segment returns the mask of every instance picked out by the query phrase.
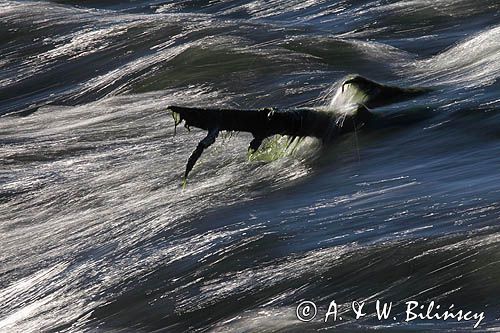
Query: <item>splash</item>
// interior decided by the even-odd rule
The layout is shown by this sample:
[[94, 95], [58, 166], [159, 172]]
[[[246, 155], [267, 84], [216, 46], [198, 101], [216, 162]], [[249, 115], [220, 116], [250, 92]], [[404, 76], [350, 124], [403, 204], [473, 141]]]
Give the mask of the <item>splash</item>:
[[[355, 85], [349, 83], [345, 84], [346, 81], [355, 77], [355, 75], [351, 75], [343, 79], [336, 82], [320, 96], [319, 100], [321, 104], [315, 107], [316, 110], [335, 115], [335, 125], [342, 126], [347, 116], [354, 116], [358, 110], [360, 105], [363, 105], [368, 99], [368, 95]], [[289, 156], [298, 156], [307, 151], [314, 151], [320, 144], [319, 140], [313, 138], [307, 140], [303, 137], [297, 139], [294, 137], [277, 135], [266, 140], [260, 149], [249, 154], [249, 161], [264, 161], [268, 162]]]

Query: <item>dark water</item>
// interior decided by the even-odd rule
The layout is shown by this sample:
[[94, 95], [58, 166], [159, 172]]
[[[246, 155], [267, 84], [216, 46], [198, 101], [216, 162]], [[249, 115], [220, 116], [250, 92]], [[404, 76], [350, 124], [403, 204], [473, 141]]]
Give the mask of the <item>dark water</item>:
[[[74, 1], [0, 1], [0, 114], [7, 115], [0, 119], [0, 332], [244, 332], [471, 331], [475, 321], [405, 321], [405, 302], [412, 300], [486, 313], [477, 331], [500, 331], [500, 4], [497, 0], [329, 1], [314, 0], [262, 1]], [[333, 146], [320, 149], [309, 139], [294, 154], [269, 162], [247, 160], [246, 151], [250, 136], [243, 133], [217, 142], [203, 157], [193, 171], [185, 191], [180, 187], [185, 161], [204, 133], [180, 129], [173, 137], [173, 120], [164, 108], [169, 104], [249, 108], [303, 104], [320, 105], [331, 103], [327, 91], [352, 72], [392, 85], [432, 87], [434, 91], [418, 99], [386, 107], [374, 112], [401, 113], [426, 112], [425, 120], [403, 126], [360, 131], [339, 139]], [[352, 311], [344, 312], [344, 321], [325, 323], [322, 316], [306, 324], [295, 317], [295, 308], [303, 299], [316, 302], [319, 314], [325, 313], [332, 299], [346, 308], [354, 301], [366, 301], [368, 316], [355, 320]], [[372, 308], [375, 301], [394, 302], [396, 320], [378, 321]]]

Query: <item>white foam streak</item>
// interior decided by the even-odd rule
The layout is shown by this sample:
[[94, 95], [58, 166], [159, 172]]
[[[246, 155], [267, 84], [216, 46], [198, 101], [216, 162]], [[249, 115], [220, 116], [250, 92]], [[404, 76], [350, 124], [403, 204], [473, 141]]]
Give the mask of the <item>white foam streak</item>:
[[500, 63], [499, 59], [500, 49], [500, 26], [497, 26], [480, 33], [433, 57], [411, 63], [406, 70], [416, 74], [415, 79], [423, 84], [448, 85], [455, 85], [459, 87], [479, 87], [489, 85], [495, 82], [500, 75]]

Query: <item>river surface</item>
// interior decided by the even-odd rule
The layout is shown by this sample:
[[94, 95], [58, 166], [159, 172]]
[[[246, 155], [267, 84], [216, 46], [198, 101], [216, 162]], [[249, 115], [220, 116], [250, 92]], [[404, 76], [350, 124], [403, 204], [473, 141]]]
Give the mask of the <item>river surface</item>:
[[[406, 320], [406, 302], [415, 301], [485, 313], [477, 331], [500, 331], [500, 2], [496, 0], [383, 0], [327, 1], [323, 0], [43, 1], [0, 1], [0, 252], [0, 332], [417, 332], [470, 332], [477, 320]], [[186, 187], [182, 189], [182, 176], [187, 158], [205, 133], [194, 128], [189, 132], [180, 126], [174, 137], [174, 123], [166, 105], [238, 108], [244, 109], [329, 104], [334, 90], [348, 74], [358, 74], [382, 83], [404, 87], [429, 87], [432, 91], [418, 98], [371, 111], [390, 114], [426, 113], [425, 117], [411, 124], [359, 131], [344, 136], [325, 148], [307, 138], [294, 153], [268, 161], [247, 159], [247, 148], [251, 137], [247, 132], [219, 138], [204, 154], [191, 173]], [[318, 317], [308, 323], [297, 320], [296, 305], [306, 300], [317, 304]], [[375, 301], [394, 302], [390, 319], [379, 321], [374, 310]], [[340, 306], [343, 320], [323, 322], [331, 301]], [[357, 319], [350, 306], [354, 301], [366, 303], [366, 316]]]

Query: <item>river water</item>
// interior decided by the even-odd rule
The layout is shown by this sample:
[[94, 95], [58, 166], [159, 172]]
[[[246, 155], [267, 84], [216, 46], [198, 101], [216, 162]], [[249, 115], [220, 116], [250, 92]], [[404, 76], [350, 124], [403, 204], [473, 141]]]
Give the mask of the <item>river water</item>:
[[[485, 318], [476, 331], [500, 331], [500, 3], [495, 0], [428, 0], [330, 1], [321, 0], [45, 1], [1, 1], [0, 8], [0, 142], [0, 332], [359, 332], [471, 331], [476, 321], [405, 320], [406, 301], [416, 301], [484, 313]], [[269, 161], [247, 159], [247, 146], [252, 137], [244, 132], [220, 139], [200, 158], [183, 190], [182, 175], [187, 158], [205, 132], [174, 127], [174, 121], [166, 109], [167, 105], [239, 108], [280, 107], [328, 104], [331, 94], [347, 74], [358, 74], [388, 85], [429, 87], [433, 91], [417, 99], [373, 110], [392, 114], [425, 113], [427, 117], [411, 124], [359, 131], [342, 137], [326, 148], [307, 138], [295, 153]], [[296, 306], [306, 299], [317, 304], [318, 316], [309, 323], [296, 319]], [[378, 321], [373, 307], [376, 301], [393, 302], [393, 319]], [[324, 322], [324, 315], [333, 299], [342, 309], [343, 320]], [[349, 308], [353, 301], [365, 302], [367, 315], [357, 319]]]

